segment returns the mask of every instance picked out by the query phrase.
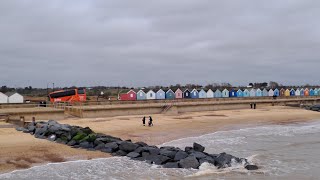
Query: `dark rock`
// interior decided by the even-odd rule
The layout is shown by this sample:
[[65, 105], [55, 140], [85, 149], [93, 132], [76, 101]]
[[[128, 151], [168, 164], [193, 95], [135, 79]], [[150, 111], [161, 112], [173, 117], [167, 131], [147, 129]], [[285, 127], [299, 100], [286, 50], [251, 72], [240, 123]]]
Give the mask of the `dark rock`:
[[105, 143], [116, 142], [121, 141], [121, 139], [120, 138], [116, 138], [111, 136], [104, 135], [106, 136], [97, 135], [97, 136], [96, 140], [101, 141]]
[[148, 145], [146, 143], [142, 142], [137, 142], [134, 144], [136, 144], [142, 147], [147, 147]]
[[169, 158], [174, 159], [177, 152], [176, 151], [172, 151], [165, 149], [160, 149], [160, 155], [163, 155], [169, 157]]
[[193, 148], [195, 151], [202, 152], [205, 150], [205, 149], [206, 148], [201, 145], [197, 143], [193, 143]]
[[220, 153], [218, 157], [215, 160], [215, 165], [219, 167], [217, 168], [221, 168], [230, 167], [232, 160], [234, 157], [232, 155], [224, 153]]
[[26, 129], [22, 127], [21, 127], [16, 127], [17, 132], [18, 131], [22, 131]]
[[146, 149], [149, 153], [153, 155], [157, 155], [160, 154], [160, 149], [153, 147], [146, 147]]
[[126, 141], [122, 141], [119, 146], [119, 149], [124, 151], [127, 152], [131, 152], [135, 150], [139, 147], [139, 145]]
[[185, 152], [189, 153], [192, 149], [193, 151], [193, 148], [191, 147], [187, 147], [189, 146], [185, 147]]
[[49, 136], [48, 139], [50, 141], [55, 141], [57, 137], [55, 137], [57, 136], [53, 134]]
[[183, 151], [178, 151], [175, 156], [174, 159], [174, 161], [180, 161], [182, 159], [186, 158], [188, 155], [189, 154]]
[[193, 156], [188, 156], [188, 157], [179, 161], [179, 167], [184, 168], [191, 168], [198, 169], [200, 165], [199, 161]]
[[95, 147], [96, 146], [100, 144], [104, 144], [102, 141], [96, 140], [94, 142]]
[[148, 155], [146, 158], [146, 160], [152, 161], [150, 162], [153, 163], [157, 165], [160, 165], [164, 164], [170, 160], [171, 159], [166, 156], [160, 155]]
[[92, 147], [89, 142], [85, 141], [86, 142], [82, 142], [79, 144], [81, 148], [87, 149], [92, 148]]
[[104, 148], [100, 150], [100, 151], [108, 153], [114, 153], [115, 151], [114, 152], [112, 148]]
[[199, 159], [199, 161], [200, 165], [205, 162], [209, 163], [214, 165], [215, 163], [215, 162], [214, 158], [210, 156], [206, 156], [205, 158]]
[[147, 150], [143, 147], [138, 147], [137, 149], [132, 152], [135, 152], [141, 154], [143, 152]]
[[60, 124], [56, 121], [54, 120], [50, 120], [46, 123], [49, 125], [55, 125]]
[[81, 131], [84, 133], [88, 135], [94, 132], [88, 127], [84, 127], [86, 128], [81, 128]]
[[127, 154], [128, 153], [122, 150], [118, 150], [116, 153], [116, 155], [121, 156], [126, 156]]
[[105, 144], [103, 143], [101, 144], [100, 144], [94, 147], [96, 148], [93, 149], [97, 150], [100, 150], [105, 148]]
[[52, 133], [54, 133], [61, 130], [61, 126], [58, 124], [53, 124], [55, 125], [51, 125], [48, 127], [48, 131]]
[[141, 156], [142, 154], [142, 157], [146, 157], [145, 158], [149, 156], [151, 154], [148, 152], [142, 152]]
[[246, 164], [245, 169], [250, 170], [258, 170], [258, 166], [254, 165], [247, 165]]
[[131, 139], [128, 139], [124, 141], [131, 142], [132, 142]]
[[112, 152], [114, 152], [118, 150], [118, 144], [114, 142], [110, 142], [110, 143], [105, 144], [105, 148], [107, 149], [111, 149]]
[[145, 161], [147, 159], [144, 157], [138, 157], [136, 158], [131, 158], [134, 160], [141, 161]]
[[22, 132], [25, 133], [30, 133], [30, 131], [29, 130], [25, 128]]
[[80, 145], [75, 145], [73, 146], [71, 147], [73, 148], [80, 148]]
[[168, 162], [162, 166], [165, 168], [179, 168], [178, 162]]
[[34, 132], [36, 127], [32, 125], [28, 126], [29, 133], [30, 132]]
[[67, 144], [67, 141], [64, 140], [60, 138], [57, 138], [56, 141], [57, 143], [62, 144]]
[[67, 145], [70, 146], [74, 146], [78, 143], [74, 140], [72, 140], [68, 142]]
[[191, 152], [190, 156], [193, 156], [197, 158], [197, 159], [201, 159], [206, 157], [208, 156], [203, 153], [198, 151], [196, 151], [192, 153]]
[[131, 152], [129, 153], [125, 156], [132, 158], [136, 158], [140, 156], [140, 154], [135, 152]]

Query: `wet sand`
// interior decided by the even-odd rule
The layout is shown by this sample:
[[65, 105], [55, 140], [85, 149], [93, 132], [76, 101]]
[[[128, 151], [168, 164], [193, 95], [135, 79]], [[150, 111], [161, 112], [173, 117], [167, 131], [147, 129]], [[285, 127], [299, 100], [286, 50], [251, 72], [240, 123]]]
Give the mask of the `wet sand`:
[[[138, 141], [143, 141], [151, 145], [158, 145], [176, 139], [193, 136], [197, 136], [222, 130], [239, 129], [243, 127], [254, 126], [269, 124], [279, 124], [303, 122], [320, 119], [320, 113], [301, 109], [286, 107], [275, 107], [267, 106], [254, 110], [250, 109], [242, 110], [235, 110], [213, 111], [187, 113], [176, 115], [153, 115], [154, 125], [153, 127], [142, 126], [142, 116], [126, 116], [99, 118], [82, 119], [76, 118], [70, 118], [58, 121], [62, 123], [81, 126], [87, 126], [96, 132], [108, 134], [119, 137], [125, 140], [130, 139], [135, 142]], [[49, 141], [35, 138], [31, 135], [16, 131], [12, 126], [0, 121], [0, 173], [8, 172], [17, 169], [22, 169], [31, 167], [35, 165], [51, 162], [60, 162], [72, 160], [77, 160], [109, 157], [109, 154], [78, 149], [74, 149], [65, 145], [49, 142]]]

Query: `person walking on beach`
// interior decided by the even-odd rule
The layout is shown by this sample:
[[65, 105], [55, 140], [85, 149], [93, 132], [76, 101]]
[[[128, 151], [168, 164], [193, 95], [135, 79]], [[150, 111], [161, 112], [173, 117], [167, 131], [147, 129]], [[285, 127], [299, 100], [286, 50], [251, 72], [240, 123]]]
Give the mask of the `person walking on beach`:
[[143, 126], [145, 126], [146, 117], [144, 116], [142, 120]]
[[149, 124], [148, 122], [149, 127], [152, 126], [153, 126], [153, 120], [151, 116], [149, 116]]

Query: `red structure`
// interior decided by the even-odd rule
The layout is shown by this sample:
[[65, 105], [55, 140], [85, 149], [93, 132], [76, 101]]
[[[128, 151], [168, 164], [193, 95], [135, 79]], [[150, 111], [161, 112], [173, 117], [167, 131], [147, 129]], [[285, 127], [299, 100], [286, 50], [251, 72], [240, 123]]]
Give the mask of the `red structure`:
[[51, 102], [81, 102], [86, 101], [86, 90], [84, 89], [73, 89], [69, 90], [62, 90], [53, 92], [48, 95], [50, 99]]
[[132, 90], [128, 91], [128, 92], [124, 94], [120, 94], [119, 99], [119, 100], [126, 101], [135, 101], [137, 98], [136, 92]]

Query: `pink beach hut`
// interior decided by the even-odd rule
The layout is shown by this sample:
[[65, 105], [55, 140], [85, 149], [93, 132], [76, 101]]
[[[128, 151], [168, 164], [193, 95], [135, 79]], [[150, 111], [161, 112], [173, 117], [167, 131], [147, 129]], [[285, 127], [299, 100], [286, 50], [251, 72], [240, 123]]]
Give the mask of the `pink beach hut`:
[[180, 91], [179, 87], [175, 92], [175, 98], [178, 99], [182, 99], [183, 97], [183, 93], [181, 89]]

